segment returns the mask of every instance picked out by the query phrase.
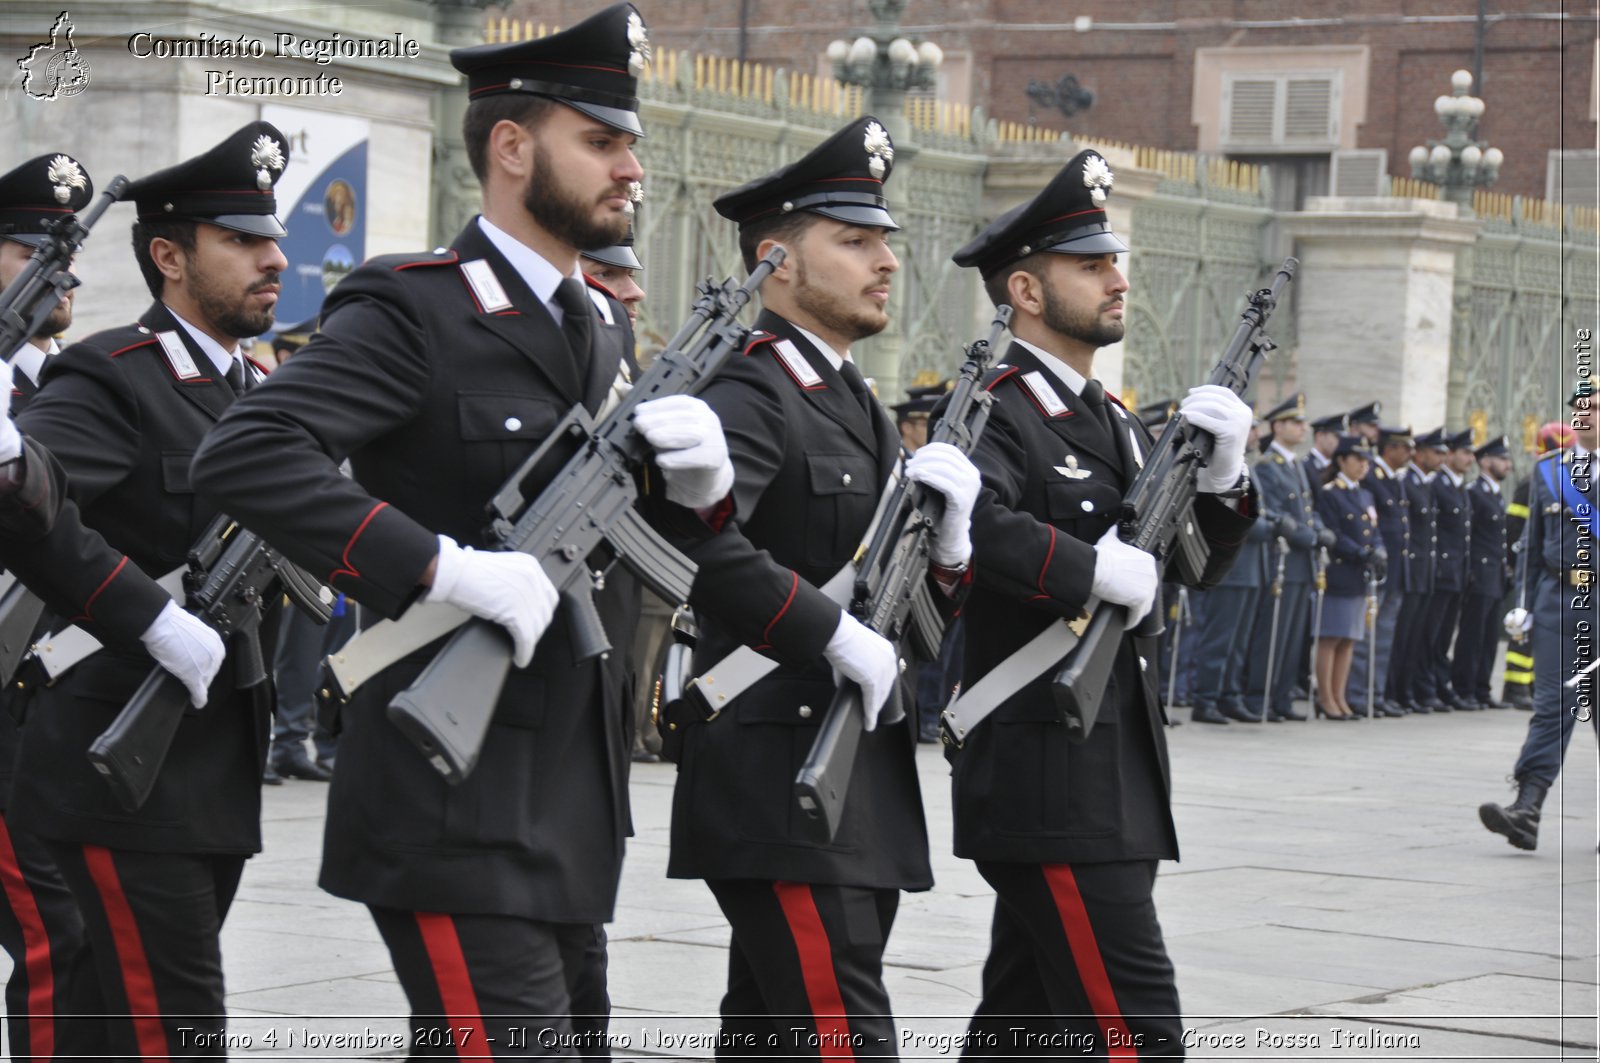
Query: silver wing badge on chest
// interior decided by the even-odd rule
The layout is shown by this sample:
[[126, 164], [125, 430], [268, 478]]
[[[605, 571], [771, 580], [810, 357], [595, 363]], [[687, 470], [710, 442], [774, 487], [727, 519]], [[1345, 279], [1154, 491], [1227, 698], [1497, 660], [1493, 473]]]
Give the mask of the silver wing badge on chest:
[[1080, 468], [1077, 457], [1072, 454], [1068, 454], [1065, 459], [1065, 466], [1055, 466], [1054, 470], [1067, 479], [1076, 481], [1088, 478], [1091, 474], [1091, 470]]

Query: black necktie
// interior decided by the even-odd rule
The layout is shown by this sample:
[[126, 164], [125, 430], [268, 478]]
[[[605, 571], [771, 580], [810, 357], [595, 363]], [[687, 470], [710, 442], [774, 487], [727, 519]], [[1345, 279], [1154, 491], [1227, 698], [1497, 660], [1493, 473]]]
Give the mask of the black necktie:
[[1100, 381], [1091, 379], [1086, 382], [1080, 396], [1113, 441], [1115, 441], [1116, 433], [1107, 408], [1104, 388]]
[[225, 375], [225, 379], [236, 395], [242, 395], [247, 388], [247, 376], [244, 370], [242, 359], [233, 358], [230, 363], [230, 367]]
[[556, 291], [556, 298], [563, 311], [562, 332], [572, 352], [580, 388], [587, 379], [591, 347], [591, 323], [592, 307], [583, 282], [571, 277], [561, 280]]
[[870, 424], [874, 422], [875, 415], [874, 408], [876, 403], [864, 379], [852, 361], [844, 360], [840, 367], [840, 374], [866, 415]]

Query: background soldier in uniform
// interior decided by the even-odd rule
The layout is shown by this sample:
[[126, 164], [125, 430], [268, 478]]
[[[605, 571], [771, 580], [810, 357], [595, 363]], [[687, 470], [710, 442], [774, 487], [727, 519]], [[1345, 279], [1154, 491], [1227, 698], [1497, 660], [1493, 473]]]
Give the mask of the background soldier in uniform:
[[[527, 554], [486, 550], [485, 504], [575, 402], [595, 413], [609, 394], [634, 345], [623, 307], [581, 279], [579, 251], [615, 245], [625, 232], [631, 183], [639, 180], [636, 82], [646, 31], [633, 6], [622, 3], [542, 40], [460, 49], [451, 58], [469, 81], [464, 140], [484, 192], [484, 208], [447, 250], [370, 260], [329, 295], [318, 335], [220, 424], [195, 462], [196, 483], [300, 563], [387, 619], [419, 600], [443, 602], [508, 628], [515, 660], [474, 772], [452, 787], [385, 716], [386, 705], [424, 668], [438, 644], [404, 658], [366, 683], [346, 710], [329, 803], [321, 886], [369, 905], [414, 1013], [416, 1053], [539, 1053], [529, 1016], [569, 1044], [573, 1002], [604, 1001], [603, 923], [612, 916], [628, 819], [629, 663], [624, 652], [576, 663], [567, 618], [551, 623], [558, 595], [538, 562]], [[657, 417], [646, 438], [672, 438], [672, 452], [658, 451], [669, 500], [705, 506], [722, 499], [732, 478], [716, 418], [698, 399], [675, 397], [640, 406]], [[637, 582], [618, 568], [594, 596], [601, 621], [614, 640], [632, 632], [639, 611]], [[584, 1052], [604, 1055], [604, 1016], [580, 1029]], [[570, 447], [529, 478], [535, 490], [568, 458]]]
[[1583, 379], [1571, 394], [1573, 446], [1540, 457], [1530, 474], [1529, 511], [1517, 579], [1522, 580], [1526, 606], [1506, 617], [1506, 629], [1531, 630], [1534, 661], [1533, 710], [1526, 737], [1512, 774], [1518, 792], [1511, 806], [1485, 802], [1478, 811], [1483, 825], [1523, 851], [1536, 849], [1542, 805], [1562, 766], [1581, 704], [1588, 706], [1591, 721], [1600, 735], [1600, 713], [1594, 710], [1596, 684], [1592, 673], [1573, 689], [1564, 683], [1594, 657], [1579, 648], [1593, 646], [1597, 616], [1595, 544], [1600, 528], [1600, 493], [1596, 486], [1595, 452], [1600, 448], [1600, 422], [1593, 383]]
[[[1182, 1056], [1180, 1006], [1152, 900], [1157, 861], [1178, 856], [1169, 798], [1164, 719], [1155, 687], [1156, 640], [1124, 636], [1096, 726], [1082, 745], [1069, 742], [1050, 690], [1053, 669], [1020, 688], [969, 734], [954, 760], [955, 855], [972, 860], [998, 894], [974, 1030], [995, 1034], [997, 1054], [1071, 1055], [1083, 1050], [1136, 1052], [1140, 1058]], [[1152, 441], [1146, 430], [1092, 378], [1095, 350], [1122, 338], [1125, 280], [1115, 260], [1127, 248], [1111, 230], [1103, 207], [1114, 176], [1097, 152], [1077, 154], [1034, 200], [1000, 216], [954, 256], [958, 265], [980, 269], [992, 301], [1013, 306], [1013, 342], [987, 382], [995, 405], [974, 459], [984, 479], [974, 519], [974, 585], [967, 603], [966, 681], [972, 684], [1056, 619], [1077, 617], [1091, 597], [1128, 607], [1130, 630], [1153, 606], [1160, 577], [1152, 556], [1121, 541], [1113, 523], [1121, 500]], [[1230, 566], [1252, 520], [1254, 493], [1238, 503], [1217, 496], [1242, 480], [1251, 410], [1225, 387], [1192, 388], [1179, 412], [1217, 438], [1210, 465], [1201, 471], [1193, 518], [1212, 549], [1206, 584]], [[1053, 1016], [1044, 1024], [1057, 1038], [1022, 1049], [1013, 1044], [1011, 1015]], [[1075, 1048], [1062, 1052], [1060, 1037], [1069, 1035]]]
[[[12, 1058], [17, 1061], [109, 1053], [101, 1023], [58, 1021], [58, 1017], [104, 1012], [82, 918], [43, 840], [10, 824], [5, 816], [20, 739], [21, 696], [10, 686], [0, 694], [0, 883], [0, 943], [14, 964], [4, 995]], [[39, 333], [26, 339], [0, 368], [0, 403], [9, 403], [8, 415], [0, 426], [0, 461], [6, 462], [4, 492], [7, 512], [0, 520], [7, 537], [27, 528], [30, 539], [49, 531], [49, 525], [33, 521], [47, 517], [52, 525], [62, 489], [59, 466], [52, 461], [29, 465], [11, 417], [23, 411], [35, 393], [46, 361], [60, 350], [56, 338], [70, 327], [76, 288], [58, 304]], [[0, 177], [0, 291], [22, 272], [52, 221], [87, 207], [93, 195], [93, 184], [74, 159], [54, 152], [30, 160]], [[12, 516], [28, 520], [26, 526], [13, 523]]]
[[[211, 684], [222, 659], [222, 642], [150, 581], [179, 566], [216, 513], [193, 495], [186, 466], [200, 439], [255, 373], [242, 356], [242, 341], [270, 329], [283, 259], [273, 188], [287, 160], [288, 144], [272, 125], [251, 122], [203, 155], [132, 183], [124, 196], [135, 204], [134, 255], [157, 302], [133, 325], [88, 337], [50, 360], [42, 385], [17, 423], [57, 457], [67, 474], [71, 505], [44, 541], [11, 557], [24, 581], [67, 617], [108, 630], [109, 646], [32, 696], [9, 814], [46, 840], [85, 920], [102, 989], [114, 1054], [136, 1056], [213, 1055], [225, 1019], [219, 936], [247, 857], [260, 849], [260, 781], [266, 752], [271, 683], [240, 691], [237, 651]], [[185, 714], [148, 801], [135, 813], [123, 809], [84, 754], [153, 667], [151, 655], [183, 680], [204, 712]], [[54, 581], [80, 582], [91, 572], [101, 572], [104, 588], [55, 588]], [[142, 652], [124, 635], [150, 624]]]
[[[1277, 579], [1279, 542], [1275, 542], [1268, 556], [1267, 589], [1258, 604], [1248, 659], [1246, 710], [1270, 721], [1304, 721], [1308, 717], [1294, 710], [1291, 693], [1304, 651], [1314, 573], [1313, 552], [1329, 538], [1315, 509], [1315, 497], [1293, 448], [1304, 441], [1307, 429], [1303, 393], [1297, 393], [1263, 417], [1271, 432], [1271, 441], [1254, 474], [1263, 510], [1279, 514], [1278, 535], [1287, 545], [1280, 595], [1275, 608], [1270, 586]], [[1273, 669], [1271, 690], [1266, 689], [1269, 658]]]
[[1405, 569], [1405, 595], [1397, 617], [1387, 680], [1387, 696], [1407, 712], [1425, 714], [1441, 710], [1442, 703], [1430, 698], [1423, 660], [1424, 647], [1429, 643], [1426, 619], [1434, 584], [1436, 529], [1436, 507], [1430, 485], [1444, 449], [1442, 428], [1415, 438], [1411, 461], [1399, 477], [1405, 496], [1409, 535]]
[[[1376, 673], [1372, 677], [1376, 715], [1395, 717], [1406, 715], [1406, 709], [1386, 695], [1392, 645], [1396, 636], [1396, 626], [1407, 591], [1410, 545], [1409, 503], [1400, 474], [1410, 460], [1414, 447], [1410, 427], [1381, 426], [1378, 446], [1362, 484], [1372, 498], [1376, 509], [1380, 537], [1389, 561], [1382, 584], [1376, 621]], [[1348, 704], [1365, 707], [1368, 684], [1367, 640], [1363, 639], [1355, 648], [1345, 699]]]
[[1459, 620], [1463, 594], [1466, 590], [1469, 570], [1468, 547], [1471, 534], [1471, 506], [1467, 495], [1465, 473], [1473, 462], [1471, 434], [1470, 429], [1444, 437], [1448, 448], [1432, 485], [1436, 507], [1437, 555], [1435, 589], [1427, 622], [1430, 640], [1419, 666], [1427, 669], [1437, 698], [1453, 711], [1472, 711], [1477, 709], [1477, 703], [1451, 687], [1451, 650]]
[[1490, 679], [1502, 631], [1500, 606], [1510, 583], [1511, 572], [1507, 561], [1506, 516], [1501, 485], [1510, 470], [1509, 445], [1504, 435], [1485, 443], [1473, 452], [1480, 472], [1467, 489], [1471, 512], [1467, 584], [1462, 603], [1451, 682], [1457, 696], [1482, 708], [1508, 709], [1509, 705], [1492, 697]]
[[[692, 553], [700, 567], [691, 598], [701, 625], [696, 673], [720, 672], [718, 661], [743, 644], [781, 663], [711, 719], [688, 726], [674, 798], [669, 876], [705, 879], [732, 928], [727, 990], [720, 1005], [724, 1034], [781, 1040], [783, 1054], [818, 1057], [789, 1027], [823, 1038], [821, 1055], [837, 1053], [840, 1035], [860, 1037], [863, 1054], [893, 1056], [896, 1036], [881, 961], [902, 890], [926, 890], [932, 882], [915, 760], [916, 730], [898, 690], [898, 649], [858, 621], [821, 590], [855, 555], [902, 450], [895, 425], [870, 393], [850, 354], [851, 343], [882, 331], [896, 259], [886, 239], [897, 226], [886, 210], [881, 187], [892, 171], [893, 146], [877, 119], [867, 116], [843, 128], [796, 162], [718, 198], [715, 209], [736, 223], [747, 268], [780, 244], [789, 257], [761, 286], [762, 307], [753, 344], [702, 393], [724, 421], [736, 473], [731, 507], [711, 516], [721, 530]], [[863, 735], [841, 824], [832, 844], [819, 839], [796, 803], [792, 785], [833, 696], [837, 674], [861, 686], [868, 733]], [[932, 555], [943, 585], [955, 588], [971, 552], [967, 525], [979, 475], [963, 455], [948, 444], [928, 444], [906, 466], [906, 474], [947, 496]]]

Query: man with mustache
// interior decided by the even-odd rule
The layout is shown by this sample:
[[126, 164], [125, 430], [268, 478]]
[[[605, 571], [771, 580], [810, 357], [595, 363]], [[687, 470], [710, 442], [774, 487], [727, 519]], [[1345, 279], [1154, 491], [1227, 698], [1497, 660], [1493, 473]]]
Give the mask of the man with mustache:
[[[39, 391], [16, 421], [23, 433], [49, 449], [65, 471], [69, 503], [51, 533], [31, 549], [6, 552], [23, 581], [72, 621], [90, 627], [108, 646], [32, 696], [8, 816], [45, 840], [84, 919], [104, 1000], [111, 1053], [121, 1057], [210, 1055], [225, 1026], [220, 934], [248, 855], [260, 850], [260, 790], [270, 698], [268, 686], [238, 691], [239, 660], [219, 640], [149, 581], [179, 567], [217, 512], [194, 496], [186, 465], [206, 431], [258, 373], [243, 357], [243, 341], [271, 329], [284, 259], [273, 191], [288, 159], [287, 139], [266, 122], [252, 122], [201, 155], [131, 183], [124, 196], [135, 204], [134, 254], [155, 301], [136, 324], [92, 335], [50, 359]], [[185, 714], [150, 797], [136, 813], [124, 810], [84, 756], [151, 669], [152, 656], [184, 680], [199, 711]], [[117, 635], [163, 616], [180, 618], [165, 637], [139, 643]], [[51, 584], [97, 576], [101, 583], [63, 592]], [[276, 602], [262, 631], [275, 629]], [[104, 568], [107, 547], [119, 561]]]
[[[637, 76], [648, 53], [645, 26], [633, 6], [619, 3], [557, 34], [530, 41], [458, 49], [450, 56], [470, 92], [462, 136], [483, 193], [483, 214], [471, 220], [448, 249], [369, 260], [329, 294], [315, 337], [219, 423], [193, 464], [198, 487], [327, 583], [387, 620], [419, 602], [447, 604], [508, 629], [515, 658], [474, 771], [453, 786], [385, 715], [390, 699], [416, 679], [438, 646], [409, 655], [373, 676], [343, 710], [338, 760], [330, 790], [320, 885], [331, 893], [367, 904], [412, 1007], [415, 1053], [525, 1055], [549, 1043], [606, 1055], [605, 922], [612, 917], [627, 833], [631, 662], [623, 651], [577, 661], [571, 620], [556, 616], [556, 589], [532, 555], [494, 550], [484, 506], [575, 404], [596, 415], [631, 357], [633, 342], [623, 305], [581, 279], [579, 252], [615, 245], [626, 231], [631, 184], [639, 179]], [[673, 396], [640, 405], [634, 422], [656, 449], [643, 508], [680, 506], [684, 520], [725, 498], [733, 476], [717, 418], [696, 398]], [[611, 642], [623, 646], [638, 622], [638, 581], [598, 551], [594, 604]], [[579, 444], [568, 438], [523, 483], [536, 496]]]
[[[968, 691], [1055, 621], [1075, 619], [1092, 598], [1128, 608], [1127, 624], [1095, 727], [1081, 743], [1071, 741], [1052, 697], [1053, 666], [1019, 686], [967, 730], [952, 757], [956, 856], [974, 860], [997, 896], [979, 1003], [964, 1055], [1144, 1058], [1183, 1056], [1181, 1009], [1152, 898], [1158, 860], [1177, 859], [1163, 716], [1156, 689], [1156, 641], [1134, 631], [1156, 602], [1159, 577], [1154, 557], [1120, 540], [1116, 525], [1121, 500], [1153, 444], [1150, 434], [1092, 377], [1095, 352], [1122, 339], [1126, 281], [1116, 262], [1126, 247], [1111, 229], [1104, 208], [1114, 177], [1103, 157], [1086, 150], [1075, 156], [1037, 197], [998, 218], [953, 257], [958, 266], [978, 268], [992, 302], [1013, 307], [1013, 342], [985, 383], [994, 399], [990, 421], [973, 455], [984, 481], [973, 516], [974, 585], [963, 611], [966, 634], [965, 681]], [[1199, 470], [1192, 520], [1211, 549], [1201, 586], [1213, 584], [1232, 562], [1252, 523], [1256, 500], [1243, 469], [1251, 412], [1228, 388], [1205, 385], [1191, 389], [1178, 412], [1216, 438], [1208, 465]]]
[[[894, 1056], [895, 1033], [881, 961], [902, 890], [927, 890], [932, 882], [915, 761], [916, 731], [899, 690], [900, 652], [841, 608], [848, 594], [828, 592], [865, 539], [881, 493], [902, 452], [897, 427], [870, 392], [850, 353], [853, 344], [885, 329], [892, 276], [900, 266], [886, 239], [896, 226], [881, 192], [892, 171], [893, 145], [878, 119], [866, 116], [841, 129], [799, 160], [716, 199], [715, 209], [739, 225], [739, 243], [747, 269], [780, 245], [788, 257], [761, 285], [762, 310], [753, 343], [702, 394], [723, 420], [736, 474], [729, 502], [707, 517], [721, 531], [691, 552], [700, 567], [690, 598], [701, 629], [694, 670], [715, 676], [728, 654], [748, 646], [779, 664], [742, 693], [722, 692], [715, 717], [678, 721], [685, 730], [672, 819], [670, 877], [705, 879], [732, 928], [728, 982], [721, 1006], [724, 1057], [749, 1049], [804, 1058], [848, 1058], [854, 1043], [862, 1054]], [[815, 739], [840, 677], [861, 687], [866, 726], [836, 838], [819, 839], [792, 794], [796, 771]], [[904, 471], [947, 499], [930, 554], [943, 588], [957, 590], [972, 550], [966, 528], [978, 474], [958, 449], [937, 442], [920, 448]]]

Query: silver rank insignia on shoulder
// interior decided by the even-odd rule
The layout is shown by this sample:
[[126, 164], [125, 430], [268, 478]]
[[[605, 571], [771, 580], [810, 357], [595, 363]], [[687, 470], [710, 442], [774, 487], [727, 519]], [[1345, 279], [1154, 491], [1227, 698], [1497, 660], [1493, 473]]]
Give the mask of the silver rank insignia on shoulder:
[[510, 308], [512, 304], [489, 263], [482, 258], [461, 263], [460, 269], [475, 297], [484, 312], [491, 313]]
[[1091, 474], [1090, 470], [1080, 468], [1077, 457], [1070, 453], [1065, 457], [1065, 466], [1055, 466], [1054, 470], [1067, 479], [1076, 481], [1088, 478]]
[[792, 375], [806, 388], [816, 387], [823, 383], [822, 379], [792, 341], [787, 339], [782, 339], [775, 342], [772, 346]]
[[168, 361], [177, 377], [182, 380], [195, 379], [201, 375], [182, 339], [176, 331], [163, 331], [155, 334], [163, 349]]
[[1021, 380], [1049, 417], [1058, 417], [1069, 411], [1056, 391], [1048, 383], [1039, 371], [1030, 371], [1022, 376]]

